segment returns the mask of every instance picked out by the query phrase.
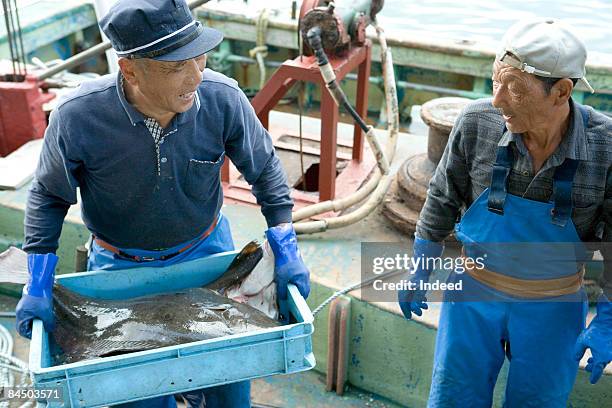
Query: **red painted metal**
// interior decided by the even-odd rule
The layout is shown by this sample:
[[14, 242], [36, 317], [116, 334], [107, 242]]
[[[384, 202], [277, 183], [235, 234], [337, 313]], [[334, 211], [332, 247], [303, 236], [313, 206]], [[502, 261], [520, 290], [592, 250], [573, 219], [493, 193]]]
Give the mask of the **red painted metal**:
[[300, 10], [299, 21], [302, 21], [307, 12], [320, 5], [324, 4], [325, 3], [321, 0], [303, 0]]
[[[358, 189], [363, 183], [376, 165], [374, 155], [370, 152], [369, 145], [365, 143], [363, 161], [351, 160], [351, 153], [338, 152], [337, 156], [338, 160], [348, 160], [347, 165], [336, 178], [336, 198], [345, 197]], [[223, 183], [224, 194], [226, 203], [247, 203], [255, 205], [256, 201], [250, 190], [250, 186], [241, 177], [237, 169], [228, 161], [230, 165], [224, 165], [223, 171], [227, 170], [227, 177]], [[294, 210], [319, 202], [319, 193], [309, 193], [294, 189], [291, 194], [294, 201]], [[295, 129], [287, 128], [276, 122], [271, 122], [269, 130], [275, 145], [280, 149], [284, 149], [283, 144], [278, 139], [284, 135], [295, 133]], [[315, 134], [303, 133], [304, 140], [320, 141], [320, 133]], [[335, 213], [326, 213], [312, 218], [320, 219], [336, 215]], [[352, 147], [352, 143], [345, 143], [339, 140], [338, 146]], [[298, 152], [300, 147], [296, 144], [291, 150], [297, 149]], [[343, 124], [343, 127], [349, 125]]]
[[[369, 79], [371, 71], [371, 47], [369, 42], [366, 42], [366, 55], [363, 61], [359, 66], [357, 86], [356, 103], [356, 112], [363, 118], [367, 118], [368, 102], [368, 93]], [[354, 130], [354, 138], [353, 159], [361, 162], [363, 159], [363, 144], [364, 136], [363, 132], [359, 126], [355, 125]]]
[[329, 92], [323, 91], [321, 95], [321, 132], [319, 178], [319, 196], [321, 201], [335, 198], [336, 172], [337, 158], [336, 154], [337, 136], [337, 127], [339, 115], [339, 108]]
[[6, 82], [0, 81], [0, 156], [5, 156], [31, 140], [42, 138], [47, 125], [46, 118], [42, 105], [56, 96], [49, 93], [45, 94], [40, 91], [38, 80], [34, 77], [28, 76], [24, 82]]
[[[352, 156], [352, 161], [337, 179], [336, 175], [337, 143], [337, 130], [339, 114], [338, 108], [328, 91], [324, 89], [321, 98], [321, 121], [319, 183], [319, 201], [334, 199], [337, 195], [336, 182], [341, 176], [351, 182], [351, 191], [343, 191], [343, 195], [356, 190], [372, 168], [368, 161], [365, 171], [359, 166], [364, 158], [364, 134], [358, 125], [354, 125]], [[303, 81], [313, 83], [325, 89], [325, 84], [322, 78], [315, 57], [299, 57], [284, 62], [265, 85], [252, 100], [252, 104], [260, 120], [265, 127], [270, 130], [269, 121], [269, 112], [297, 81]], [[367, 114], [368, 82], [371, 65], [371, 42], [367, 40], [364, 46], [351, 48], [345, 56], [330, 56], [330, 63], [339, 82], [350, 72], [358, 68], [357, 100], [356, 107], [359, 114], [365, 118]], [[222, 181], [230, 184], [225, 187], [226, 194], [231, 190], [232, 178], [229, 163], [225, 162], [222, 172]], [[312, 203], [312, 196], [308, 196], [307, 203]], [[348, 170], [353, 175], [345, 174]]]

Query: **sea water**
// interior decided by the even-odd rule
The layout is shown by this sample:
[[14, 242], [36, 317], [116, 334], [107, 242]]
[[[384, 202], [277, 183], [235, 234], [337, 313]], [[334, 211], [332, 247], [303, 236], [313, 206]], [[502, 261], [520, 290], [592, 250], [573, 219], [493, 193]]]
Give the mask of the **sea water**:
[[[530, 17], [547, 17], [560, 19], [571, 25], [586, 44], [590, 55], [594, 60], [603, 55], [607, 59], [612, 58], [612, 12], [612, 0], [464, 0], [460, 2], [452, 0], [385, 0], [385, 5], [378, 19], [389, 35], [397, 38], [403, 35], [407, 38], [426, 38], [456, 42], [475, 42], [489, 46], [496, 46], [502, 38], [504, 32], [517, 20]], [[288, 13], [291, 7], [292, 0], [279, 0], [272, 2], [268, 0], [247, 0], [248, 5], [257, 8], [265, 7], [282, 9], [283, 14]], [[245, 0], [216, 0], [221, 3], [240, 3], [244, 6]], [[301, 1], [297, 1], [299, 10]]]

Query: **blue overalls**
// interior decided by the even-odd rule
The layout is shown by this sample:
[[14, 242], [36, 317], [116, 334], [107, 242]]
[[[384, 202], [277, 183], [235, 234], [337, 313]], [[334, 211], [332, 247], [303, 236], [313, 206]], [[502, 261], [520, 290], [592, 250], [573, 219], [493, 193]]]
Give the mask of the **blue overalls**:
[[[183, 393], [182, 397], [186, 399], [190, 408], [199, 408], [203, 406], [207, 408], [250, 408], [250, 381], [240, 382]], [[208, 256], [216, 253], [235, 250], [228, 219], [219, 213], [218, 223], [209, 236], [193, 245], [187, 250], [166, 260], [154, 260], [143, 263], [149, 267], [162, 267]], [[88, 270], [100, 270], [123, 269], [142, 267], [143, 264], [129, 259], [123, 259], [110, 251], [101, 247], [93, 241], [88, 260]], [[117, 405], [114, 407], [131, 408], [176, 408], [176, 403], [173, 395], [168, 395], [151, 399]], [[190, 243], [184, 243], [163, 251], [151, 251], [132, 249], [122, 249], [122, 251], [133, 256], [157, 258], [166, 255], [175, 253]]]
[[[447, 291], [442, 305], [435, 350], [433, 374], [428, 407], [490, 407], [497, 376], [506, 356], [510, 362], [504, 407], [565, 407], [577, 373], [578, 365], [573, 352], [576, 340], [584, 327], [587, 308], [586, 296], [582, 288], [568, 295], [527, 300], [501, 292], [467, 274], [451, 273], [450, 281], [462, 281], [464, 291]], [[510, 146], [500, 146], [490, 185], [469, 208], [456, 228], [456, 237], [463, 243], [466, 256], [477, 257], [486, 254], [484, 264], [487, 269], [514, 278], [525, 280], [541, 280], [562, 278], [577, 274], [587, 254], [572, 221], [572, 185], [578, 162], [569, 158], [555, 170], [552, 202], [539, 202], [508, 194], [506, 188], [514, 157]]]

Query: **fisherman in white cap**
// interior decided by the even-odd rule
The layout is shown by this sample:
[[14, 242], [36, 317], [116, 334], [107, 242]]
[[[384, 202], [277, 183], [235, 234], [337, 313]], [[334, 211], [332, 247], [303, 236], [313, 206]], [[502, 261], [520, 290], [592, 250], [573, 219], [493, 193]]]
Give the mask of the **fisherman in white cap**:
[[[612, 237], [612, 119], [587, 106], [581, 105], [570, 97], [576, 83], [593, 92], [585, 76], [586, 49], [584, 45], [566, 24], [555, 20], [537, 19], [518, 22], [508, 30], [493, 66], [493, 99], [474, 101], [458, 117], [441, 160], [430, 183], [427, 199], [418, 221], [414, 246], [414, 257], [438, 258], [443, 252], [443, 241], [452, 231], [463, 246], [464, 256], [484, 259], [484, 268], [473, 268], [462, 274], [450, 272], [450, 282], [462, 282], [462, 292], [447, 291], [442, 305], [435, 350], [433, 374], [428, 407], [490, 407], [498, 372], [507, 356], [509, 365], [504, 407], [565, 407], [577, 374], [578, 363], [587, 348], [592, 353], [586, 368], [595, 384], [612, 358], [612, 253], [607, 247]], [[585, 262], [591, 258], [593, 242], [599, 242], [605, 265], [595, 319], [585, 328], [587, 301], [582, 284]], [[418, 283], [428, 280], [431, 272], [426, 263], [420, 263], [410, 278], [418, 289], [399, 291], [400, 306], [407, 319], [427, 308], [425, 293]]]

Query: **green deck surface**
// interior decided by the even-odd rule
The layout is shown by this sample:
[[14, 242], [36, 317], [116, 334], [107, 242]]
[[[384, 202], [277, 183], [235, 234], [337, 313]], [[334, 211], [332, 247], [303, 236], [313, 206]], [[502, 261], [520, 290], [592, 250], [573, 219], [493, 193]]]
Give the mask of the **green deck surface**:
[[253, 381], [251, 394], [254, 407], [269, 408], [283, 407], [318, 408], [347, 408], [352, 407], [389, 408], [398, 408], [402, 406], [378, 396], [353, 387], [347, 387], [343, 396], [338, 396], [333, 392], [324, 392], [325, 384], [325, 377], [314, 371], [308, 372], [283, 376], [274, 376]]
[[[353, 298], [351, 309], [350, 358], [347, 377], [352, 386], [380, 395], [403, 406], [414, 407], [425, 406], [430, 383], [434, 343], [436, 330], [419, 322], [407, 322], [398, 314], [399, 310], [394, 304], [372, 304]], [[359, 281], [360, 241], [405, 241], [408, 246], [408, 241], [389, 226], [379, 213], [375, 213], [360, 223], [350, 228], [300, 238], [300, 245], [305, 261], [311, 269], [313, 286], [308, 302], [313, 309], [335, 290]], [[226, 204], [222, 211], [230, 219], [237, 248], [254, 238], [263, 237], [265, 223], [257, 208]], [[271, 379], [263, 381], [269, 388], [278, 385], [282, 388], [274, 395], [274, 401], [281, 401], [288, 393], [293, 395], [284, 399], [286, 405], [272, 406], [326, 406], [322, 405], [295, 405], [290, 401], [317, 401], [330, 395], [324, 392], [324, 386], [315, 387], [310, 379], [301, 383], [298, 375], [295, 380]], [[572, 405], [582, 407], [604, 407], [612, 398], [612, 375], [605, 375], [596, 386], [589, 385], [587, 374], [581, 369], [572, 396]], [[0, 192], [0, 225], [10, 227], [2, 230], [4, 242], [19, 243], [22, 238], [20, 225], [23, 214], [21, 210], [10, 208], [5, 204], [8, 195], [12, 202], [25, 194], [21, 190], [13, 193]], [[62, 234], [61, 272], [69, 272], [73, 263], [73, 247], [86, 241], [87, 233], [81, 225], [67, 223]], [[317, 372], [324, 373], [326, 368], [327, 324], [327, 309], [315, 318], [314, 349], [317, 360]], [[503, 387], [499, 386], [496, 395], [496, 406], [500, 406]], [[328, 405], [333, 406], [369, 406], [356, 401], [354, 405]], [[503, 370], [498, 383], [503, 384], [505, 377]]]

